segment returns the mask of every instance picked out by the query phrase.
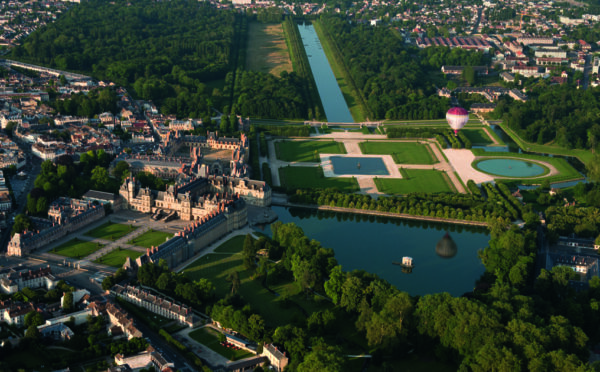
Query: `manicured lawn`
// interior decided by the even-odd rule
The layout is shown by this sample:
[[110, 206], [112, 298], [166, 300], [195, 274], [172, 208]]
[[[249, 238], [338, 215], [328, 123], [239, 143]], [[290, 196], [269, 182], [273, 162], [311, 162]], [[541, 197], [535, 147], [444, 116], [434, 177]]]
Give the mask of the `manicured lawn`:
[[281, 24], [267, 24], [256, 22], [250, 22], [248, 29], [248, 43], [246, 59], [246, 69], [256, 71], [272, 74], [279, 77], [282, 71], [293, 72], [292, 64], [284, 36], [283, 32], [283, 28]]
[[396, 163], [401, 164], [433, 164], [436, 162], [427, 145], [422, 144], [415, 142], [384, 142], [372, 141], [370, 142], [361, 142], [359, 145], [363, 154], [392, 155]]
[[347, 191], [349, 192], [358, 190], [358, 184], [355, 178], [333, 177], [324, 177], [322, 167], [294, 167], [290, 166], [288, 167], [279, 168], [279, 174], [282, 187], [298, 189], [305, 188], [337, 188], [343, 191]]
[[124, 236], [137, 229], [136, 226], [114, 223], [110, 221], [88, 232], [84, 235], [91, 237], [105, 239], [114, 241]]
[[165, 232], [153, 230], [150, 230], [128, 242], [128, 244], [149, 248], [153, 246], [158, 246], [166, 241], [167, 238], [172, 238], [174, 234]]
[[277, 158], [284, 161], [291, 162], [320, 162], [319, 153], [331, 154], [346, 154], [344, 144], [333, 141], [283, 141], [275, 143]]
[[416, 192], [436, 193], [447, 192], [452, 192], [444, 173], [436, 170], [406, 169], [401, 171], [406, 178], [401, 179], [383, 178], [379, 178], [375, 179], [375, 183], [379, 191], [388, 194], [406, 194]]
[[481, 129], [463, 129], [461, 132], [470, 140], [473, 145], [481, 145], [485, 146], [494, 143], [489, 137], [485, 131]]
[[80, 258], [85, 257], [96, 251], [104, 246], [103, 244], [97, 243], [80, 240], [75, 238], [53, 249], [52, 248], [52, 253], [68, 257], [76, 258]]
[[[251, 279], [248, 272], [244, 269], [242, 255], [238, 253], [230, 255], [218, 254], [209, 254], [201, 257], [185, 269], [184, 274], [194, 281], [204, 277], [213, 283], [217, 298], [222, 298], [231, 292], [231, 283], [226, 279], [233, 271], [238, 271], [241, 284], [239, 294], [250, 304], [252, 308], [260, 314], [268, 325], [274, 327], [287, 324], [297, 317], [304, 318], [304, 312], [309, 314], [330, 305], [327, 301], [307, 301], [304, 295], [299, 290], [295, 283], [286, 283], [269, 286], [276, 294], [272, 293], [257, 281]], [[287, 296], [288, 300], [284, 300]]]
[[190, 333], [189, 336], [193, 339], [202, 344], [226, 358], [231, 361], [243, 359], [255, 355], [243, 349], [237, 350], [225, 347], [221, 345], [218, 336], [218, 332], [212, 329], [208, 328], [202, 328], [197, 330]]
[[104, 264], [109, 266], [118, 267], [122, 267], [126, 260], [126, 257], [130, 257], [133, 259], [135, 259], [143, 254], [140, 252], [127, 249], [120, 249], [118, 248], [101, 257], [93, 262]]
[[223, 253], [237, 253], [242, 251], [246, 235], [239, 235], [230, 239], [223, 243], [213, 251]]

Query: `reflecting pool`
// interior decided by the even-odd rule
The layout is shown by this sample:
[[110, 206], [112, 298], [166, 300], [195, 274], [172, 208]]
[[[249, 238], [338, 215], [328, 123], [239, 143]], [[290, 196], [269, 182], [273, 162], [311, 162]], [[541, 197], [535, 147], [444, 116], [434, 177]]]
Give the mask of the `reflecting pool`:
[[490, 174], [507, 177], [532, 177], [544, 174], [546, 170], [541, 166], [535, 163], [527, 161], [516, 159], [498, 158], [500, 159], [490, 159], [481, 161], [476, 164], [476, 168]]
[[330, 156], [330, 158], [335, 175], [390, 175], [382, 158], [350, 157]]

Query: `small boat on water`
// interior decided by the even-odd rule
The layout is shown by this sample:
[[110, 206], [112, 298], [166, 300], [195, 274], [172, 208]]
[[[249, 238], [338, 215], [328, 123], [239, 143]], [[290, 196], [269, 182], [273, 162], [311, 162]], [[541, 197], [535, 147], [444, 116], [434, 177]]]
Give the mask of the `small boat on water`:
[[395, 265], [398, 265], [402, 267], [402, 272], [408, 274], [412, 273], [412, 270], [414, 266], [413, 259], [414, 258], [406, 256], [402, 258], [402, 262], [393, 261], [392, 263]]
[[408, 256], [405, 256], [402, 258], [402, 262], [393, 261], [392, 263], [395, 265], [398, 265], [407, 268], [412, 268], [414, 267], [413, 258]]

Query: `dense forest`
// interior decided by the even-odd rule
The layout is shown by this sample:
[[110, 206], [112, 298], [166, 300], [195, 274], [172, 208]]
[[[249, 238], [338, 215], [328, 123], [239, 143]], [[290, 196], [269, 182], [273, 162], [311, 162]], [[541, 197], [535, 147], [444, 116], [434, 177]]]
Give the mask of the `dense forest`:
[[560, 85], [548, 86], [542, 84], [533, 88], [528, 94], [532, 98], [525, 102], [514, 102], [509, 105], [501, 100], [492, 115], [497, 118], [502, 118], [507, 125], [527, 141], [543, 144], [550, 142], [568, 148], [586, 148], [595, 150], [600, 142], [600, 126], [597, 119], [600, 115], [600, 88], [576, 89], [569, 85]]
[[[31, 34], [22, 46], [15, 48], [9, 57], [19, 60], [65, 70], [77, 71], [127, 87], [135, 97], [155, 102], [164, 114], [175, 114], [179, 117], [205, 117], [214, 115], [213, 107], [224, 112], [264, 118], [306, 118], [316, 111], [306, 88], [308, 76], [299, 76], [293, 73], [276, 76], [264, 73], [243, 71], [248, 22], [246, 16], [232, 11], [215, 9], [208, 4], [179, 0], [164, 2], [144, 0], [133, 3], [93, 0], [73, 7], [55, 22]], [[77, 113], [82, 110], [73, 108], [66, 102], [62, 111]]]
[[443, 118], [449, 106], [449, 100], [436, 95], [436, 83], [432, 78], [432, 71], [438, 72], [442, 65], [465, 65], [470, 66], [486, 64], [488, 58], [483, 53], [468, 51], [457, 48], [450, 50], [446, 48], [427, 48], [422, 50], [408, 46], [394, 30], [366, 25], [355, 25], [335, 17], [328, 18], [322, 17], [320, 22], [333, 40], [343, 57], [343, 66], [351, 76], [360, 97], [366, 102], [371, 119], [430, 119]]
[[112, 81], [123, 86], [131, 87], [140, 98], [151, 99], [160, 104], [168, 98], [176, 98], [175, 104], [165, 106], [167, 112], [199, 117], [210, 111], [212, 91], [206, 86], [207, 82], [224, 78], [229, 68], [235, 16], [232, 12], [216, 10], [205, 4], [184, 1], [156, 2], [143, 0], [135, 3], [99, 1], [86, 2], [74, 7], [57, 21], [34, 33], [19, 47], [12, 52], [10, 57], [60, 69], [91, 73], [97, 78]]

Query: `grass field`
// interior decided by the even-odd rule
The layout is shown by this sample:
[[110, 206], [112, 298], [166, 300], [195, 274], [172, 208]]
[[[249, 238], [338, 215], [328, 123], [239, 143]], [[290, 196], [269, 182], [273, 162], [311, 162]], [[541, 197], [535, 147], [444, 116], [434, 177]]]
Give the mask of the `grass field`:
[[483, 129], [463, 129], [461, 132], [470, 140], [473, 145], [479, 145], [486, 146], [492, 144], [493, 142], [487, 134]]
[[75, 258], [82, 258], [87, 256], [101, 248], [105, 246], [103, 244], [85, 241], [75, 238], [53, 249], [52, 248], [52, 253], [58, 254], [63, 256]]
[[323, 176], [323, 171], [321, 167], [295, 167], [289, 166], [287, 167], [279, 168], [279, 175], [282, 187], [293, 188], [337, 188], [343, 191], [350, 192], [359, 190], [358, 184], [355, 178], [335, 177], [331, 177], [327, 178]]
[[334, 55], [335, 47], [330, 44], [330, 39], [324, 35], [324, 33], [318, 20], [313, 23], [316, 32], [319, 37], [324, 52], [329, 62], [329, 64], [332, 70], [352, 116], [355, 122], [361, 122], [366, 121], [366, 116], [358, 98], [359, 93], [354, 91], [351, 84], [347, 81], [348, 77], [344, 76], [343, 67], [339, 65]]
[[416, 192], [437, 193], [453, 191], [443, 173], [436, 170], [405, 169], [401, 171], [406, 178], [401, 179], [383, 178], [376, 178], [375, 183], [379, 191], [388, 194], [406, 194]]
[[221, 345], [218, 336], [218, 332], [212, 329], [208, 328], [201, 328], [190, 333], [189, 336], [193, 339], [202, 344], [226, 358], [231, 361], [243, 359], [254, 355], [246, 350], [235, 350]]
[[115, 223], [109, 221], [102, 225], [88, 232], [84, 235], [91, 237], [114, 241], [124, 236], [137, 229], [137, 227], [123, 224]]
[[425, 145], [415, 142], [384, 142], [373, 141], [369, 142], [361, 142], [359, 145], [363, 154], [392, 155], [396, 163], [401, 164], [433, 164], [437, 162], [431, 152], [427, 145]]
[[93, 262], [99, 263], [110, 266], [116, 267], [120, 267], [126, 262], [126, 257], [130, 257], [133, 259], [135, 259], [143, 254], [140, 252], [127, 249], [122, 249], [118, 248], [105, 255], [100, 257]]
[[281, 24], [265, 24], [257, 22], [250, 22], [248, 32], [248, 45], [246, 55], [246, 69], [268, 73], [279, 77], [282, 71], [292, 72], [293, 70], [291, 61], [283, 33], [283, 28]]
[[281, 141], [275, 143], [277, 158], [284, 161], [291, 162], [320, 162], [320, 158], [318, 154], [322, 153], [329, 154], [346, 154], [345, 146], [341, 143], [333, 141]]
[[237, 253], [242, 251], [243, 246], [246, 236], [244, 235], [240, 235], [233, 237], [220, 245], [219, 247], [215, 248], [214, 252], [223, 253]]
[[536, 152], [544, 154], [550, 154], [566, 156], [573, 156], [578, 158], [582, 163], [587, 164], [592, 160], [593, 156], [592, 152], [590, 150], [576, 149], [568, 149], [555, 145], [546, 144], [544, 145], [528, 142], [520, 138], [519, 135], [503, 123], [498, 124], [508, 136], [509, 135], [518, 146], [522, 149], [529, 152]]
[[160, 231], [152, 230], [152, 229], [139, 236], [128, 242], [128, 244], [149, 248], [153, 246], [158, 246], [166, 241], [167, 238], [173, 237], [173, 233], [169, 233]]

